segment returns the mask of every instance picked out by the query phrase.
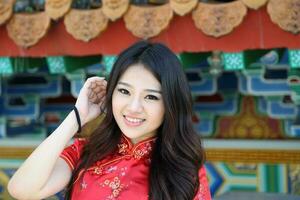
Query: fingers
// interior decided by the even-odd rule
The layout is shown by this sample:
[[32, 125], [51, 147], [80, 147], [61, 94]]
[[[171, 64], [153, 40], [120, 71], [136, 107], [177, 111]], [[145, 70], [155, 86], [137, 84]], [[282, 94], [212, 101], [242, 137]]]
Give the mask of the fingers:
[[88, 92], [87, 94], [90, 101], [91, 102], [95, 104], [98, 104], [102, 102], [103, 101], [106, 94], [106, 90], [107, 82], [103, 79], [105, 78], [99, 77], [92, 77], [86, 80], [85, 86], [87, 87]]
[[101, 105], [103, 102], [105, 98], [105, 96], [97, 97], [99, 96], [92, 96], [90, 99], [91, 102], [95, 104]]
[[84, 87], [85, 87], [89, 89], [94, 89], [98, 87], [106, 88], [107, 83], [105, 79], [104, 81], [104, 77], [90, 77], [92, 78], [88, 78], [84, 84], [83, 88]]
[[92, 82], [90, 88], [92, 91], [96, 93], [106, 89], [106, 84], [101, 83], [97, 82]]

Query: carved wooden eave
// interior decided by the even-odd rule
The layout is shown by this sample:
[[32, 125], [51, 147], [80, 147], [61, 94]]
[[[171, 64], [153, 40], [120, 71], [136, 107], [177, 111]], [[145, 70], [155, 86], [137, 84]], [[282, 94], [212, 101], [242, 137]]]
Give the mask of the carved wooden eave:
[[266, 4], [268, 0], [241, 0], [247, 7], [252, 9], [257, 10]]
[[[117, 53], [135, 41], [142, 39], [149, 39], [169, 44], [174, 51], [208, 51], [218, 49], [230, 51], [238, 51], [256, 48], [274, 48], [279, 47], [300, 48], [299, 21], [298, 12], [299, 0], [237, 0], [233, 2], [212, 4], [199, 2], [195, 8], [190, 7], [187, 11], [186, 6], [194, 0], [171, 0], [166, 4], [159, 6], [139, 6], [131, 4], [126, 8], [121, 6], [122, 1], [112, 0], [107, 0], [110, 4], [107, 8], [104, 0], [95, 21], [86, 16], [79, 20], [82, 12], [87, 12], [91, 10], [76, 10], [79, 16], [75, 16], [73, 8], [69, 10], [70, 0], [46, 0], [45, 11], [46, 15], [57, 22], [52, 23], [49, 31], [44, 40], [34, 39], [35, 35], [31, 37], [31, 32], [25, 34], [25, 30], [31, 31], [32, 28], [14, 27], [23, 34], [12, 36], [10, 19], [15, 19], [14, 15], [18, 15], [21, 13], [15, 13], [5, 21], [3, 17], [6, 10], [3, 5], [10, 0], [0, 0], [0, 17], [3, 23], [0, 27], [0, 55], [16, 56], [21, 55], [60, 55], [64, 54], [79, 55], [84, 55], [104, 53]], [[60, 43], [59, 48], [51, 44]], [[32, 47], [26, 50], [21, 47]], [[35, 13], [27, 13], [26, 17]], [[79, 21], [85, 21], [80, 26]], [[73, 22], [67, 23], [63, 24], [69, 20]], [[108, 7], [112, 10], [105, 11]], [[132, 10], [138, 10], [134, 14]], [[49, 9], [50, 4], [53, 10]], [[92, 8], [91, 12], [96, 11]], [[69, 48], [74, 46], [78, 48]], [[72, 19], [68, 19], [72, 15]]]
[[197, 6], [198, 0], [170, 0], [170, 5], [174, 12], [179, 15], [182, 16], [183, 16], [189, 13]]
[[218, 37], [228, 34], [236, 27], [242, 23], [243, 19], [247, 13], [247, 8], [241, 1], [236, 1], [231, 3], [217, 4], [213, 4], [199, 3], [195, 11], [193, 11], [193, 19], [197, 28], [201, 30], [206, 34], [211, 36]]
[[45, 11], [51, 19], [56, 20], [57, 20], [62, 17], [70, 10], [72, 2], [72, 0], [46, 0], [45, 3]]
[[64, 23], [66, 27], [67, 32], [72, 35], [75, 39], [87, 42], [96, 37], [103, 31], [107, 28], [108, 24], [108, 19], [103, 13], [101, 8], [97, 8], [99, 9], [87, 10], [83, 10], [71, 9], [71, 11], [66, 15], [64, 19]]
[[128, 9], [129, 5], [129, 0], [102, 0], [102, 8], [104, 15], [105, 15], [112, 21], [114, 21], [122, 17]]
[[159, 35], [163, 30], [167, 28], [173, 16], [173, 12], [169, 4], [164, 4], [166, 5], [159, 6], [143, 7], [131, 5], [127, 13], [125, 14], [124, 19], [126, 26], [126, 28], [132, 32], [132, 34], [140, 38], [144, 38], [145, 39]]
[[45, 36], [47, 32], [50, 27], [50, 23], [51, 21], [48, 15], [44, 12], [38, 12], [40, 13], [35, 13], [31, 14], [25, 13], [14, 14], [6, 26], [9, 37], [19, 46], [26, 48], [35, 45], [39, 40]]
[[294, 34], [296, 34], [300, 32], [300, 0], [283, 0], [285, 1], [279, 0], [270, 0], [267, 7], [267, 10], [271, 18], [271, 20], [281, 28]]
[[14, 0], [0, 0], [0, 25], [4, 24], [12, 15], [13, 14], [13, 10]]

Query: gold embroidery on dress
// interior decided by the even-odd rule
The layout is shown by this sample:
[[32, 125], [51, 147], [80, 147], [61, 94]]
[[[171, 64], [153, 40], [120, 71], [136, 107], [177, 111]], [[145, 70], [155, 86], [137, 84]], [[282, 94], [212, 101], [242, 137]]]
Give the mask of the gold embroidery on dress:
[[108, 161], [103, 162], [103, 161], [96, 162], [93, 167], [89, 168], [88, 171], [89, 171], [94, 175], [101, 175], [106, 172], [104, 172], [105, 167], [110, 165], [111, 164], [124, 159], [128, 159], [128, 160], [132, 158], [139, 160], [143, 159], [148, 165], [151, 161], [150, 154], [151, 153], [153, 148], [152, 147], [155, 142], [155, 138], [148, 140], [142, 142], [133, 147], [132, 146], [130, 142], [124, 137], [122, 137], [121, 140], [120, 144], [118, 144], [118, 148], [117, 153], [121, 154], [122, 156], [116, 154], [111, 156], [113, 156], [113, 158]]
[[102, 167], [96, 167], [93, 172], [93, 173], [98, 175], [102, 174], [103, 170]]
[[128, 145], [124, 143], [120, 143], [122, 144], [118, 144], [119, 152], [119, 153], [123, 154], [127, 152], [126, 150], [128, 149]]
[[110, 200], [115, 200], [120, 194], [122, 190], [126, 187], [123, 183], [122, 185], [121, 182], [119, 178], [120, 177], [113, 177], [115, 178], [111, 181], [107, 179], [106, 179], [102, 185], [102, 187], [107, 187], [107, 186], [111, 188], [111, 191], [112, 189], [111, 195], [110, 195], [106, 198]]
[[139, 149], [133, 151], [133, 155], [135, 159], [140, 159], [145, 156], [150, 154], [151, 150], [152, 152], [152, 147], [150, 143], [147, 143]]

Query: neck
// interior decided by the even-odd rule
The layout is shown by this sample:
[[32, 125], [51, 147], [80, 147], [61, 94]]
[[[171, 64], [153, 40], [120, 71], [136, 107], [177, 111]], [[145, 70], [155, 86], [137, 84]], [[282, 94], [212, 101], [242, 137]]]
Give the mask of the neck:
[[[135, 138], [129, 138], [127, 136], [127, 140], [128, 138], [132, 144], [134, 145], [140, 142], [148, 139], [153, 138], [157, 135], [156, 134], [152, 134], [150, 135], [146, 135], [141, 137]], [[125, 136], [126, 138], [126, 135]]]

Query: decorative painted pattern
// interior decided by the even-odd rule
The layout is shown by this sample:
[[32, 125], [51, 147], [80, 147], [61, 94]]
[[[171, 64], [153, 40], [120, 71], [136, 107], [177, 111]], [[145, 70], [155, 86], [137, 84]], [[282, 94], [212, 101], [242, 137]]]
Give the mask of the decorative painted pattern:
[[[300, 168], [299, 164], [275, 164], [255, 163], [251, 164], [239, 163], [211, 162], [207, 162], [205, 166], [210, 185], [210, 191], [213, 196], [218, 196], [229, 191], [250, 191], [280, 193], [290, 194], [289, 193], [300, 195], [299, 179], [300, 175]], [[10, 160], [5, 163], [1, 161], [1, 165], [5, 165], [5, 167], [0, 167], [0, 199], [8, 200], [12, 199], [9, 195], [6, 188], [9, 179], [17, 168], [14, 160]], [[112, 187], [112, 198], [115, 198], [123, 186], [116, 179], [103, 184], [103, 187]], [[58, 193], [50, 199], [63, 199], [62, 193]], [[13, 166], [15, 167], [9, 167], [9, 165]]]

